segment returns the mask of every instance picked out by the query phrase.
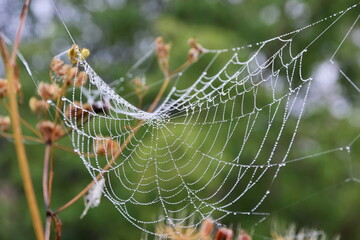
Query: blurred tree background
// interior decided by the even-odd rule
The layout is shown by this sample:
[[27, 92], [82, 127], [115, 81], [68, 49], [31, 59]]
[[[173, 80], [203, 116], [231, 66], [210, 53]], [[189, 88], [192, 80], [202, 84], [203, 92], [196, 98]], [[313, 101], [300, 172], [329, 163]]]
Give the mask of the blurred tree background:
[[[284, 0], [264, 1], [224, 0], [151, 0], [147, 1], [133, 0], [64, 0], [53, 1], [78, 45], [91, 49], [89, 62], [104, 80], [110, 82], [126, 75], [131, 66], [148, 51], [155, 38], [160, 35], [172, 44], [171, 62], [176, 67], [186, 60], [188, 38], [194, 37], [207, 49], [220, 49], [241, 46], [265, 40], [297, 29], [351, 6], [355, 1]], [[342, 150], [335, 153], [293, 163], [283, 168], [272, 189], [271, 197], [265, 201], [262, 209], [273, 213], [267, 220], [254, 228], [254, 239], [263, 239], [270, 236], [270, 229], [274, 223], [294, 223], [298, 226], [322, 229], [330, 235], [340, 234], [345, 239], [360, 239], [359, 215], [360, 185], [354, 182], [343, 182], [349, 175], [349, 155]], [[360, 124], [359, 93], [343, 79], [335, 87], [326, 89], [325, 85], [315, 84], [293, 149], [289, 159], [306, 156], [349, 144], [359, 133]], [[28, 63], [36, 81], [49, 81], [49, 64], [52, 58], [70, 47], [72, 42], [58, 18], [50, 0], [32, 0], [20, 49]], [[29, 239], [34, 237], [12, 142], [0, 137], [0, 239]], [[82, 200], [59, 215], [63, 223], [63, 239], [139, 239], [143, 234], [123, 218], [107, 199], [103, 198], [100, 206], [90, 210], [84, 219], [78, 219], [84, 208]], [[55, 166], [53, 206], [60, 206], [70, 199], [91, 180], [81, 160], [75, 156], [58, 151], [55, 155]], [[346, 14], [346, 19], [334, 27], [326, 36], [320, 39], [322, 48], [309, 54], [304, 66], [304, 72], [313, 72], [326, 59], [330, 57], [359, 13], [358, 8]], [[358, 23], [344, 44], [336, 59], [352, 80], [359, 86], [360, 67], [360, 27]], [[23, 1], [0, 0], [0, 30], [13, 40]], [[41, 183], [44, 145], [28, 142], [26, 146], [38, 201], [42, 207]], [[28, 99], [36, 93], [35, 85], [21, 63], [22, 102], [21, 109], [22, 117], [35, 125], [39, 118], [28, 109]], [[160, 75], [156, 68], [156, 58], [152, 57], [145, 68], [137, 69], [135, 74], [146, 74], [148, 81], [157, 80]], [[356, 141], [351, 150], [352, 169], [355, 177], [360, 177], [360, 141]], [[242, 217], [234, 216], [224, 219], [223, 223], [235, 226], [250, 227]], [[129, 95], [134, 89], [126, 77], [124, 82], [116, 88], [121, 95]], [[314, 39], [323, 28], [312, 27], [300, 39]], [[156, 92], [156, 84], [147, 97], [152, 100]], [[0, 77], [4, 77], [4, 68], [0, 64]], [[0, 114], [7, 114], [0, 106]]]

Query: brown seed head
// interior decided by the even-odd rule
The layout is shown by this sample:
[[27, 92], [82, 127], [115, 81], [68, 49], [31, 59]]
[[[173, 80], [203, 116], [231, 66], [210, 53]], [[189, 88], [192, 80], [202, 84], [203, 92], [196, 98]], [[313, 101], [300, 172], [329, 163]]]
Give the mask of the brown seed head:
[[1, 116], [0, 114], [0, 132], [4, 132], [8, 130], [10, 126], [11, 121], [9, 116]]
[[200, 53], [196, 48], [191, 48], [188, 53], [188, 61], [191, 63], [196, 62], [198, 60]]
[[114, 154], [119, 150], [119, 147], [118, 142], [110, 138], [105, 138], [107, 139], [96, 139], [94, 142], [94, 146], [95, 152], [99, 155], [110, 155], [110, 156]]
[[92, 112], [91, 106], [88, 104], [84, 104], [84, 105], [77, 101], [76, 101], [72, 104], [71, 104], [66, 108], [65, 115], [68, 118], [74, 119], [77, 121], [79, 121], [85, 118], [89, 115], [89, 112]]
[[56, 84], [55, 83], [51, 84], [46, 83], [42, 82], [41, 81], [38, 87], [38, 90], [39, 94], [44, 100], [48, 100], [50, 99], [54, 100], [60, 96], [61, 91], [60, 87]]
[[223, 227], [219, 229], [216, 234], [215, 239], [216, 240], [232, 240], [233, 236], [233, 232], [232, 230], [228, 228]]
[[196, 49], [199, 53], [200, 54], [204, 52], [204, 48], [198, 43], [197, 42], [195, 38], [190, 38], [188, 41], [188, 45], [192, 48]]
[[32, 111], [39, 114], [42, 113], [46, 112], [49, 108], [49, 103], [47, 101], [40, 99], [42, 100], [40, 100], [35, 97], [31, 97], [29, 101], [29, 106], [31, 110]]
[[156, 53], [158, 57], [159, 60], [163, 60], [167, 58], [168, 58], [171, 46], [169, 45], [171, 44], [165, 44], [164, 41], [162, 37], [158, 37], [155, 41], [156, 49]]
[[64, 62], [58, 58], [54, 57], [56, 58], [53, 58], [50, 64], [50, 69], [56, 73], [59, 71], [64, 64]]
[[80, 86], [82, 86], [87, 82], [88, 78], [88, 74], [87, 76], [86, 72], [82, 71], [80, 71], [75, 80], [75, 85], [79, 87]]
[[68, 72], [68, 73], [65, 78], [65, 82], [69, 85], [72, 85], [73, 84], [73, 80], [75, 77], [78, 71], [78, 68], [76, 67], [71, 67], [69, 71]]
[[55, 125], [53, 122], [49, 121], [40, 121], [37, 125], [37, 127], [40, 131], [43, 137], [43, 138], [46, 143], [58, 140], [58, 139], [64, 135], [64, 131], [62, 129], [60, 125]]
[[7, 79], [0, 78], [0, 98], [2, 98], [6, 96], [7, 94], [7, 89], [8, 83]]

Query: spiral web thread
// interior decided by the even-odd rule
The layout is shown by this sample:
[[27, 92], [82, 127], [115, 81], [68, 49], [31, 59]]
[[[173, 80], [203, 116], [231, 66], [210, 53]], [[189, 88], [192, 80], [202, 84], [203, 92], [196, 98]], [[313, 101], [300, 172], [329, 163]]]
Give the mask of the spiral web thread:
[[[174, 84], [154, 111], [150, 113], [137, 108], [117, 93], [102, 80], [85, 60], [79, 59], [78, 64], [89, 76], [89, 85], [73, 89], [70, 97], [64, 99], [63, 115], [66, 125], [73, 129], [71, 138], [73, 146], [93, 178], [100, 174], [105, 181], [103, 193], [126, 219], [142, 230], [152, 232], [154, 224], [164, 222], [171, 226], [184, 228], [197, 227], [204, 218], [212, 217], [216, 222], [229, 215], [254, 215], [264, 220], [270, 213], [259, 211], [261, 205], [270, 193], [271, 187], [279, 172], [287, 163], [305, 159], [313, 156], [289, 160], [288, 156], [295, 140], [315, 73], [306, 75], [302, 71], [302, 65], [307, 52], [316, 47], [317, 39], [323, 35], [349, 11], [358, 8], [358, 4], [299, 30], [252, 45], [232, 49], [214, 50], [206, 50], [200, 61], [207, 66], [199, 76], [187, 75], [187, 70], [176, 75], [178, 81], [194, 81], [189, 87], [182, 89]], [[325, 22], [322, 32], [300, 50], [294, 50], [293, 45], [297, 36], [307, 29]], [[348, 35], [354, 28], [357, 18], [331, 57], [325, 61], [336, 65], [334, 57]], [[345, 74], [341, 69], [337, 68], [340, 73], [359, 93], [359, 88]], [[315, 154], [316, 155], [345, 150], [343, 147]], [[356, 137], [347, 147], [351, 146], [359, 137]], [[84, 104], [90, 104], [92, 108], [85, 108]], [[103, 154], [98, 153], [99, 148], [103, 149]], [[155, 215], [150, 209], [157, 209]], [[106, 169], [102, 169], [107, 165], [111, 166]]]

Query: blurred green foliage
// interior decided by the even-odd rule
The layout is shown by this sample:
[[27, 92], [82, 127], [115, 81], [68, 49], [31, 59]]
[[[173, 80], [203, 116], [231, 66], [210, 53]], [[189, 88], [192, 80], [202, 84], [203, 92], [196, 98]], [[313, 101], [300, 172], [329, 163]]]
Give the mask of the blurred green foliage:
[[[108, 82], [125, 75], [127, 71], [149, 48], [156, 36], [161, 35], [172, 44], [171, 65], [174, 69], [186, 60], [187, 49], [186, 40], [194, 36], [205, 48], [216, 49], [236, 47], [258, 42], [286, 33], [328, 16], [346, 8], [357, 1], [292, 1], [278, 0], [274, 1], [208, 0], [193, 1], [185, 0], [163, 1], [159, 0], [143, 1], [69, 1], [54, 1], [67, 26], [78, 44], [91, 50], [89, 61], [97, 72]], [[360, 177], [360, 142], [356, 141], [352, 147], [350, 155], [340, 151], [289, 164], [282, 169], [272, 188], [271, 195], [261, 208], [264, 212], [274, 212], [268, 220], [254, 228], [254, 239], [263, 239], [269, 236], [269, 230], [274, 222], [294, 223], [301, 227], [305, 226], [322, 229], [330, 235], [339, 234], [345, 239], [356, 239], [360, 237], [359, 219], [360, 211], [356, 208], [360, 199], [359, 183], [342, 181], [349, 177], [349, 162], [351, 157], [353, 174]], [[310, 108], [302, 121], [297, 138], [289, 159], [302, 157], [347, 145], [359, 132], [359, 95], [349, 83], [341, 79], [341, 93], [352, 106], [352, 112], [343, 118], [336, 118], [331, 114], [327, 105]], [[11, 140], [0, 138], [0, 239], [32, 239], [33, 233], [13, 146]], [[63, 239], [139, 239], [143, 234], [123, 218], [107, 199], [103, 198], [100, 207], [90, 210], [84, 219], [78, 219], [84, 207], [80, 201], [59, 215], [63, 223]], [[31, 5], [29, 22], [26, 26], [29, 30], [21, 44], [20, 50], [29, 64], [36, 81], [48, 81], [48, 65], [53, 57], [71, 46], [70, 38], [54, 14], [48, 22], [42, 22], [37, 8], [42, 7], [38, 4]], [[91, 180], [80, 159], [73, 155], [55, 151], [55, 170], [52, 206], [57, 207], [69, 200]], [[313, 48], [304, 62], [304, 72], [311, 73], [322, 60], [329, 58], [359, 13], [357, 9], [346, 14], [343, 20], [318, 41], [318, 48]], [[359, 47], [348, 37], [336, 58], [343, 70], [359, 85]], [[39, 203], [42, 205], [41, 181], [44, 146], [28, 142], [27, 147], [32, 174]], [[36, 93], [35, 85], [22, 65], [21, 74], [23, 94], [21, 108], [22, 117], [35, 126], [38, 119], [28, 108], [28, 99]], [[132, 74], [145, 75], [148, 82], [158, 82], [162, 77], [156, 66], [156, 58], [152, 57]], [[297, 47], [301, 50], [301, 42], [308, 42], [315, 38], [327, 24], [313, 27], [299, 34]], [[225, 218], [223, 223], [251, 227], [245, 218], [237, 216]], [[116, 87], [121, 95], [130, 95], [134, 89], [127, 77], [126, 82]], [[145, 98], [149, 103], [157, 91], [156, 84]], [[39, 28], [45, 28], [49, 31], [37, 36]], [[159, 214], [156, 210], [151, 213], [136, 213], [136, 209], [132, 209], [135, 214]], [[204, 66], [190, 69], [200, 73]], [[70, 146], [70, 139], [64, 139], [64, 144]], [[0, 114], [6, 114], [4, 108], [0, 106]], [[184, 86], [194, 80], [189, 77]], [[9, 37], [14, 35], [8, 30]], [[25, 134], [32, 134], [24, 129]], [[137, 100], [128, 96], [131, 101]]]

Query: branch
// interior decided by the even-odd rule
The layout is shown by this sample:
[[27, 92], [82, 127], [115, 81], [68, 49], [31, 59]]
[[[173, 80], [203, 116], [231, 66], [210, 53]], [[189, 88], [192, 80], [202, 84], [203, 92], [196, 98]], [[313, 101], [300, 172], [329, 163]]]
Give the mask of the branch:
[[27, 14], [29, 8], [30, 0], [25, 0], [20, 17], [20, 19], [17, 31], [15, 40], [12, 51], [11, 56], [9, 63], [12, 66], [16, 65], [15, 64], [16, 56], [20, 41], [23, 30], [23, 28]]

